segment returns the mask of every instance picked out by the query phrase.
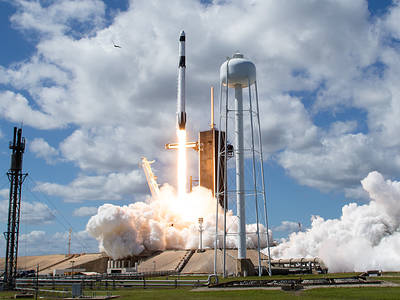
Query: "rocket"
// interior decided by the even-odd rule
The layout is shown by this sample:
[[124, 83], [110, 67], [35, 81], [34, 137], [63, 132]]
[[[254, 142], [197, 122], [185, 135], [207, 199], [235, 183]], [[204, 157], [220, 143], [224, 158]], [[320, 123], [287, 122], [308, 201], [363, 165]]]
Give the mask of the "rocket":
[[180, 34], [179, 41], [179, 54], [178, 77], [177, 101], [177, 128], [184, 131], [186, 123], [185, 100], [185, 71], [186, 67], [185, 56], [185, 34], [183, 29]]

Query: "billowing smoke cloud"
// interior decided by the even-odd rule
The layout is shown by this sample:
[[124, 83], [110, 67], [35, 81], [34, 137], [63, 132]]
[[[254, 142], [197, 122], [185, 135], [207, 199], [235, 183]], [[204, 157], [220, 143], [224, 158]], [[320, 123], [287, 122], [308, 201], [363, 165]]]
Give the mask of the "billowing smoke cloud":
[[400, 256], [398, 250], [400, 246], [400, 182], [385, 180], [381, 174], [374, 171], [361, 181], [363, 189], [368, 192], [371, 199], [368, 204], [362, 205], [351, 203], [342, 207], [342, 215], [340, 219], [325, 220], [319, 216], [313, 216], [311, 228], [306, 231], [291, 234], [288, 240], [272, 249], [273, 258], [321, 257], [331, 272], [348, 271], [363, 271], [371, 269], [400, 270]]
[[[109, 204], [105, 204], [99, 208], [97, 214], [90, 218], [86, 228], [89, 233], [99, 241], [99, 249], [115, 259], [138, 254], [145, 250], [184, 249], [197, 249], [199, 240], [198, 223], [198, 218], [203, 217], [203, 247], [213, 247], [215, 236], [215, 218], [216, 202], [209, 190], [199, 186], [194, 188], [185, 198], [180, 200], [171, 186], [165, 184], [160, 190], [158, 198], [150, 198], [145, 202], [138, 202], [122, 207]], [[232, 211], [227, 211], [227, 229], [228, 233], [238, 232], [238, 224], [237, 217], [233, 215]], [[266, 247], [266, 234], [265, 227], [260, 223], [260, 247]], [[247, 236], [247, 244], [249, 248], [255, 248], [257, 244], [257, 236], [255, 234]], [[235, 235], [227, 235], [227, 247], [237, 247], [237, 239]], [[223, 233], [223, 209], [219, 210], [219, 230]], [[256, 224], [249, 224], [246, 230], [250, 232], [256, 232]], [[222, 248], [222, 235], [218, 242]]]

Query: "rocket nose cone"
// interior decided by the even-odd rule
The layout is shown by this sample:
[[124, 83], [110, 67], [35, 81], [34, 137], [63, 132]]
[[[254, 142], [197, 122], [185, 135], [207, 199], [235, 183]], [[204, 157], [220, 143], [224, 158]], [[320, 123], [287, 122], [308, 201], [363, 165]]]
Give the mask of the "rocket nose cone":
[[180, 34], [179, 41], [181, 42], [185, 42], [185, 32], [182, 30]]

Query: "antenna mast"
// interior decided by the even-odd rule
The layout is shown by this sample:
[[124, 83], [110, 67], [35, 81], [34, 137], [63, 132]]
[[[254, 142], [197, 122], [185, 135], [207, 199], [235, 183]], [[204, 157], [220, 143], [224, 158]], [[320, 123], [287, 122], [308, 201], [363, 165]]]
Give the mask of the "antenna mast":
[[8, 221], [7, 230], [4, 234], [7, 242], [4, 281], [6, 289], [10, 290], [15, 288], [15, 281], [17, 274], [18, 241], [19, 235], [21, 192], [22, 185], [27, 175], [22, 173], [22, 167], [23, 155], [25, 148], [25, 138], [22, 137], [22, 129], [20, 128], [14, 127], [13, 142], [11, 142], [9, 147], [12, 151], [11, 158], [11, 166], [7, 174], [10, 184], [9, 202]]
[[68, 246], [68, 256], [72, 255], [71, 254], [71, 240], [72, 228], [70, 228], [69, 231]]

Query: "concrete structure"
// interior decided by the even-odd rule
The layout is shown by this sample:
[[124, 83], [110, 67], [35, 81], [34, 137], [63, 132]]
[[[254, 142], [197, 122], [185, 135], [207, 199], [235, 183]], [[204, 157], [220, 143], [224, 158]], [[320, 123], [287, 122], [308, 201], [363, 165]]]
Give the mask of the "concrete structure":
[[[169, 250], [152, 252], [146, 252], [139, 256], [134, 256], [123, 259], [113, 260], [101, 253], [83, 254], [73, 254], [69, 256], [61, 255], [25, 256], [19, 257], [18, 264], [18, 270], [36, 270], [37, 265], [39, 265], [39, 275], [71, 275], [71, 273], [85, 273], [89, 274], [94, 273], [122, 274], [139, 272], [142, 273], [149, 273], [160, 272], [174, 274], [178, 273], [190, 275], [203, 274], [209, 274], [213, 273], [214, 263], [213, 264], [214, 249], [206, 249], [202, 251], [190, 250]], [[274, 272], [278, 274], [301, 273], [327, 273], [328, 269], [320, 258], [293, 258], [291, 259], [279, 259], [271, 260]], [[241, 260], [237, 258], [237, 249], [226, 249], [226, 271], [229, 276], [244, 275], [245, 270], [248, 275], [253, 275], [258, 268], [258, 253], [257, 249], [247, 249], [247, 260]], [[218, 248], [217, 252], [218, 258], [217, 273], [223, 273], [223, 250]], [[261, 268], [265, 274], [268, 267], [268, 261], [267, 256], [261, 253]], [[0, 258], [0, 269], [4, 267], [4, 258]]]
[[[53, 271], [52, 275], [55, 276], [63, 276], [74, 275], [79, 273], [86, 272], [86, 269], [82, 268], [70, 268], [68, 269], [53, 269]], [[97, 274], [99, 273], [95, 272], [93, 272]]]
[[[327, 273], [328, 269], [325, 264], [321, 259], [316, 257], [317, 258], [302, 258], [280, 259], [272, 259], [271, 264], [275, 269], [280, 271], [280, 273], [285, 274], [289, 274], [289, 271], [294, 272], [301, 273], [299, 272], [306, 273]], [[287, 271], [287, 273], [281, 271], [283, 270]]]
[[72, 257], [57, 264], [49, 268], [43, 269], [40, 268], [40, 274], [44, 275], [53, 273], [53, 269], [85, 269], [85, 271], [89, 271], [101, 273], [105, 273], [108, 259], [106, 255], [99, 253], [95, 253], [91, 254], [78, 254], [72, 255]]
[[[203, 252], [195, 252], [182, 271], [183, 274], [209, 274], [213, 272], [214, 265], [213, 261], [214, 257], [214, 249], [208, 249]], [[226, 271], [228, 275], [243, 275], [243, 269], [241, 269], [240, 261], [243, 261], [237, 259], [237, 249], [230, 249], [225, 253], [227, 253], [226, 262]], [[258, 255], [257, 250], [253, 249], [248, 249], [247, 253], [248, 257], [248, 260], [252, 266], [252, 271], [249, 272], [248, 275], [254, 275], [254, 271], [258, 265]], [[217, 252], [219, 264], [217, 266], [217, 273], [223, 273], [223, 251], [218, 248]], [[267, 266], [267, 257], [262, 254], [262, 266], [265, 267]]]
[[[132, 256], [121, 259], [115, 259], [109, 258], [109, 259], [107, 263], [107, 273], [109, 274], [128, 273], [132, 273], [137, 272], [137, 267], [139, 262], [143, 260], [152, 255], [154, 254], [150, 252], [144, 252], [140, 255], [136, 256]], [[159, 251], [155, 253], [159, 253], [162, 251]]]
[[[36, 270], [37, 266], [39, 266], [39, 275], [53, 275], [54, 270], [77, 269], [84, 269], [87, 271], [91, 271], [101, 273], [105, 273], [106, 271], [108, 258], [105, 254], [99, 253], [92, 253], [90, 254], [73, 254], [68, 256], [61, 254], [52, 255], [32, 256], [20, 256], [18, 260], [18, 264], [17, 266], [18, 270]], [[4, 258], [0, 258], [0, 269], [4, 269]]]
[[191, 250], [166, 250], [154, 256], [148, 258], [138, 264], [138, 272], [147, 272], [174, 271], [178, 271], [182, 263], [191, 252]]
[[[205, 249], [204, 251], [184, 250], [166, 250], [151, 257], [138, 264], [138, 272], [164, 272], [168, 271], [173, 272], [178, 272], [181, 274], [209, 274], [213, 272], [214, 264], [213, 265], [214, 249]], [[237, 249], [229, 249], [227, 252], [227, 257], [226, 268], [229, 275], [238, 275], [243, 274], [243, 269], [240, 264], [244, 260], [237, 260]], [[248, 249], [247, 253], [251, 271], [247, 275], [253, 275], [258, 265], [258, 253], [256, 249]], [[267, 257], [262, 253], [262, 267], [267, 268]], [[223, 252], [222, 250], [218, 249], [218, 261], [222, 262]], [[217, 267], [217, 273], [223, 273], [223, 266], [221, 262]]]

